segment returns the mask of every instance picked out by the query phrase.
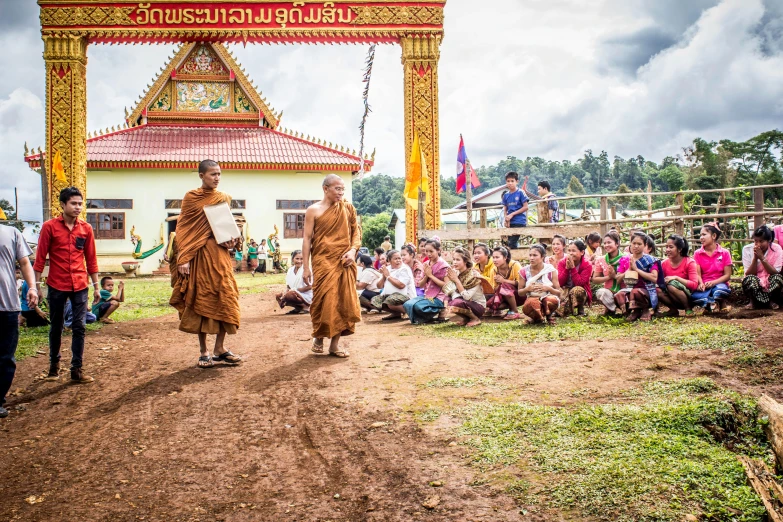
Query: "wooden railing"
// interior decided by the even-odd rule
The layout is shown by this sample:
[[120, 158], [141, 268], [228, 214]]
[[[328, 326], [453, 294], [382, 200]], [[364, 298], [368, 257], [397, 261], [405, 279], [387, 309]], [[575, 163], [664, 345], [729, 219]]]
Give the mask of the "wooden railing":
[[[538, 223], [516, 229], [488, 227], [487, 212], [504, 208], [500, 205], [470, 209], [442, 210], [441, 215], [467, 214], [467, 227], [460, 230], [424, 230], [422, 235], [426, 237], [438, 236], [442, 241], [455, 242], [466, 242], [470, 247], [476, 241], [498, 241], [512, 234], [519, 234], [523, 237], [548, 243], [557, 234], [570, 238], [582, 238], [592, 232], [599, 232], [603, 237], [612, 227], [622, 232], [633, 228], [646, 230], [662, 242], [668, 234], [675, 233], [684, 236], [694, 244], [697, 239], [693, 233], [696, 228], [708, 222], [717, 221], [725, 223], [729, 220], [746, 218], [748, 225], [742, 238], [726, 238], [722, 241], [745, 243], [750, 242], [750, 231], [760, 226], [772, 218], [781, 216], [781, 208], [764, 208], [764, 190], [783, 189], [783, 184], [730, 188], [661, 192], [645, 192], [567, 196], [552, 198], [561, 203], [561, 215], [565, 220], [558, 223]], [[685, 196], [689, 194], [714, 193], [730, 193], [735, 191], [752, 192], [752, 204], [747, 211], [741, 211], [737, 205], [716, 204], [711, 206], [701, 205], [694, 207], [703, 210], [698, 213], [686, 213]], [[598, 219], [594, 219], [591, 212], [589, 219], [568, 219], [561, 202], [587, 199], [598, 200], [599, 206]], [[648, 197], [648, 211], [633, 211], [629, 217], [617, 216], [617, 206], [610, 206], [610, 200], [629, 199], [635, 196]], [[652, 197], [675, 196], [675, 205], [659, 209], [652, 209]], [[533, 211], [540, 201], [530, 201], [530, 207]]]

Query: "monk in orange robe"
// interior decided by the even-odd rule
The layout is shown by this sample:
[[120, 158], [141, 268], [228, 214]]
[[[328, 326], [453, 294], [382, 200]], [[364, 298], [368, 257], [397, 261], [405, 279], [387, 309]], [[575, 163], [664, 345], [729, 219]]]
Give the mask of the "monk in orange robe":
[[304, 262], [303, 279], [307, 284], [312, 281], [313, 295], [310, 311], [313, 327], [313, 353], [323, 353], [323, 338], [331, 338], [329, 354], [342, 358], [349, 357], [349, 352], [339, 347], [340, 338], [354, 333], [356, 323], [361, 321], [361, 313], [356, 289], [357, 269], [355, 263], [356, 253], [361, 245], [361, 232], [355, 208], [343, 199], [345, 188], [343, 180], [333, 173], [323, 180], [324, 199], [312, 205], [306, 211], [304, 229], [303, 250]]
[[[203, 209], [207, 206], [231, 201], [231, 197], [216, 190], [221, 178], [221, 169], [214, 160], [203, 160], [198, 167], [203, 186], [187, 193], [182, 201], [181, 212], [177, 224], [175, 241], [170, 266], [177, 269], [172, 270], [171, 283], [173, 289], [170, 303], [179, 313], [181, 331], [198, 334], [200, 349], [198, 366], [203, 368], [212, 367], [215, 360], [231, 364], [238, 364], [242, 360], [223, 346], [226, 333], [235, 334], [240, 324], [239, 294], [234, 275], [234, 265], [228, 250], [236, 245], [234, 241], [217, 244]], [[214, 353], [209, 355], [206, 343], [207, 334], [216, 334]]]

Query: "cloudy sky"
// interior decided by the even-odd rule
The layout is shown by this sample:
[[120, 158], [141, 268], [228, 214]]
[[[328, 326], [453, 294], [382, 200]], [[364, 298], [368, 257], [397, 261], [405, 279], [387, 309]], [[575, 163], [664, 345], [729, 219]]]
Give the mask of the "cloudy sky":
[[[449, 0], [446, 9], [446, 31], [440, 65], [441, 172], [453, 176], [459, 134], [463, 133], [472, 163], [490, 165], [507, 156], [575, 160], [586, 148], [626, 157], [639, 154], [654, 161], [676, 154], [695, 137], [741, 140], [783, 125], [783, 3], [779, 0], [496, 0]], [[233, 46], [234, 53], [275, 108], [285, 110], [283, 125], [358, 150], [358, 126], [361, 116], [362, 67], [367, 48], [362, 46], [247, 46]], [[40, 188], [38, 175], [28, 170], [22, 158], [24, 142], [36, 147], [44, 143], [44, 72], [37, 6], [33, 0], [0, 0], [0, 47], [5, 51], [5, 79], [0, 85], [0, 198], [13, 199], [13, 187], [18, 187], [22, 219], [40, 218]], [[88, 50], [88, 129], [95, 130], [122, 123], [124, 106], [131, 107], [173, 51], [174, 46], [95, 46]], [[370, 90], [373, 111], [367, 125], [367, 144], [378, 149], [374, 171], [404, 176], [402, 71], [398, 46], [379, 46]]]

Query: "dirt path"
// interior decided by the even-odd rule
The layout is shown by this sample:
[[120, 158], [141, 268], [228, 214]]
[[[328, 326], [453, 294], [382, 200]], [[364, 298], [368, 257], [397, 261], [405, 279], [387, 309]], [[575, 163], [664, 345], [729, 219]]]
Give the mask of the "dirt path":
[[[353, 356], [346, 360], [309, 354], [309, 316], [285, 316], [274, 310], [271, 293], [243, 297], [243, 326], [229, 347], [247, 359], [241, 367], [194, 368], [197, 352], [195, 338], [177, 331], [174, 316], [109, 326], [87, 337], [86, 366], [97, 382], [84, 388], [39, 380], [47, 365], [46, 356], [21, 362], [10, 404], [12, 415], [0, 423], [0, 520], [49, 521], [247, 521], [574, 520], [571, 515], [543, 510], [537, 515], [522, 516], [513, 499], [475, 481], [478, 471], [466, 464], [466, 448], [454, 442], [453, 419], [443, 416], [433, 423], [418, 423], [414, 414], [429, 410], [445, 410], [459, 402], [492, 398], [556, 404], [607, 399], [643, 380], [705, 375], [744, 391], [765, 391], [781, 396], [781, 387], [752, 387], [725, 368], [723, 355], [706, 352], [667, 352], [635, 342], [565, 342], [489, 348], [424, 337], [406, 323], [382, 324], [372, 315], [347, 342]], [[422, 385], [438, 377], [492, 377], [499, 386], [486, 388], [428, 388]], [[441, 500], [433, 510], [422, 507], [422, 502], [436, 494]], [[431, 487], [431, 481], [443, 481], [443, 487]]]

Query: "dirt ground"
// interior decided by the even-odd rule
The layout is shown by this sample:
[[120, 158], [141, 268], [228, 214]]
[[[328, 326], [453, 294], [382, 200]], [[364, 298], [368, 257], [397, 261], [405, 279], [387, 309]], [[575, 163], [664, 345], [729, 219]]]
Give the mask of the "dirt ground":
[[[666, 350], [632, 341], [563, 342], [485, 347], [425, 336], [407, 323], [381, 324], [378, 316], [369, 316], [346, 342], [352, 356], [345, 360], [309, 353], [310, 316], [287, 316], [275, 310], [272, 293], [242, 297], [243, 323], [238, 336], [229, 337], [230, 349], [246, 358], [242, 366], [197, 370], [197, 339], [177, 330], [175, 316], [118, 324], [87, 336], [85, 365], [97, 382], [86, 386], [69, 386], [64, 373], [56, 384], [40, 380], [48, 365], [46, 355], [21, 361], [9, 405], [12, 414], [0, 424], [0, 520], [43, 521], [367, 521], [580, 520], [576, 515], [545, 510], [526, 516], [512, 498], [480, 480], [455, 432], [456, 420], [444, 415], [434, 422], [419, 422], [416, 415], [431, 408], [447, 410], [452, 405], [489, 398], [559, 405], [582, 401], [620, 400], [616, 394], [645, 380], [706, 376], [740, 391], [783, 397], [780, 381], [734, 372], [720, 352]], [[782, 331], [778, 314], [740, 320], [770, 347], [778, 347]], [[439, 377], [482, 377], [491, 377], [504, 386], [493, 388], [427, 388], [424, 384]], [[433, 510], [421, 505], [434, 496], [440, 497]]]

